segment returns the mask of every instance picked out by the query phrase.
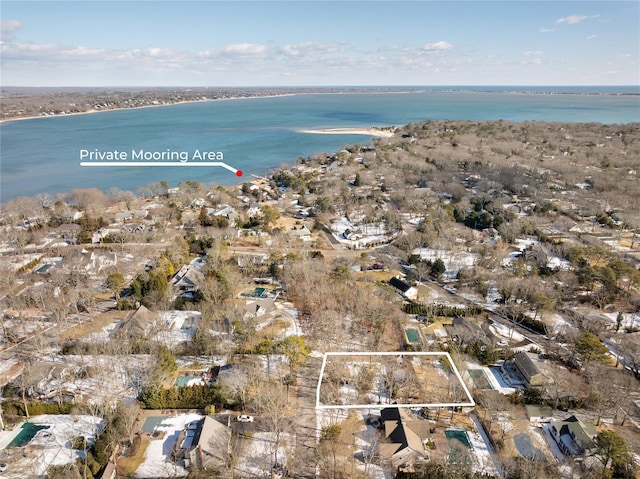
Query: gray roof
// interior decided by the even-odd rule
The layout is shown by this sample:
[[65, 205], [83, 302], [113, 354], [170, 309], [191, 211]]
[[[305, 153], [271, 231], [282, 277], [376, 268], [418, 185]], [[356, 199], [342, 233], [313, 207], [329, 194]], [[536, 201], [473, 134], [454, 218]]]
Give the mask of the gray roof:
[[553, 409], [549, 406], [542, 406], [530, 404], [526, 404], [525, 407], [527, 415], [530, 419], [534, 417], [553, 417]]
[[521, 351], [515, 354], [514, 359], [517, 365], [520, 369], [528, 374], [529, 378], [533, 377], [538, 374], [542, 374], [535, 362], [538, 358], [537, 354]]
[[204, 275], [195, 268], [189, 265], [185, 265], [174, 275], [173, 280], [174, 286], [182, 290], [193, 291], [197, 290], [200, 283], [204, 282]]
[[593, 440], [597, 433], [594, 425], [589, 422], [583, 422], [574, 415], [564, 420], [555, 420], [550, 423], [554, 426], [558, 432], [559, 438], [567, 449], [573, 454], [580, 454], [594, 448], [595, 444]]
[[130, 313], [118, 330], [132, 336], [141, 336], [146, 337], [152, 330], [156, 326], [159, 319], [159, 313], [148, 310], [143, 304], [137, 310]]
[[201, 467], [205, 467], [211, 463], [218, 464], [225, 463], [229, 455], [229, 448], [231, 433], [230, 429], [219, 422], [210, 416], [205, 416], [197, 430], [197, 432], [192, 442], [193, 449], [197, 450], [197, 456], [196, 463]]

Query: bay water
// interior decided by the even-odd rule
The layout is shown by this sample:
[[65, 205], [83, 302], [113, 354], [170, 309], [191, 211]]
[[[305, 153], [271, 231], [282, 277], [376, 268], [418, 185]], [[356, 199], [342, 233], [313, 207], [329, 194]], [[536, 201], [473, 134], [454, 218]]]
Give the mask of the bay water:
[[[172, 187], [187, 180], [226, 185], [252, 180], [252, 175], [265, 175], [277, 167], [294, 163], [296, 159], [318, 152], [334, 152], [349, 144], [369, 144], [372, 136], [357, 134], [325, 135], [308, 133], [307, 130], [396, 126], [429, 119], [576, 122], [623, 123], [640, 122], [640, 98], [637, 87], [600, 89], [511, 87], [511, 88], [444, 89], [434, 90], [414, 88], [402, 93], [379, 90], [356, 93], [303, 94], [277, 97], [211, 101], [129, 110], [123, 110], [5, 122], [0, 127], [0, 203], [18, 197], [47, 193], [53, 196], [79, 188], [97, 188], [107, 191], [112, 187], [135, 192], [141, 186], [166, 180]], [[239, 178], [231, 171], [218, 167], [135, 167], [129, 166], [93, 167], [79, 166], [93, 154], [98, 161], [107, 159], [108, 152], [126, 153], [127, 161], [139, 153], [158, 156], [184, 152], [189, 158], [209, 152], [205, 159], [218, 159], [245, 174]]]

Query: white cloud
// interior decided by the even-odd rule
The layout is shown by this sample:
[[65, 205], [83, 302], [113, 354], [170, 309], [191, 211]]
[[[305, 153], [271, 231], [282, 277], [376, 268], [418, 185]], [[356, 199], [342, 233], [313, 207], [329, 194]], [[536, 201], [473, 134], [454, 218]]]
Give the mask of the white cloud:
[[5, 59], [17, 58], [23, 60], [36, 60], [41, 57], [45, 58], [48, 56], [56, 55], [62, 52], [61, 48], [55, 45], [45, 44], [33, 44], [11, 43], [3, 43], [0, 45], [2, 54]]
[[76, 65], [88, 66], [94, 64], [110, 64], [116, 68], [148, 68], [155, 71], [180, 68], [184, 65], [185, 61], [189, 57], [188, 53], [175, 50], [156, 48], [121, 50], [112, 50], [97, 48], [89, 48], [81, 46], [72, 46], [49, 44], [12, 43], [1, 43], [0, 48], [3, 59], [7, 64], [14, 61], [19, 62], [34, 62], [41, 65], [43, 69], [67, 67], [72, 68]]
[[597, 18], [601, 15], [594, 15], [590, 16], [584, 15], [573, 15], [565, 17], [556, 20], [556, 24], [565, 24], [572, 25], [580, 23], [590, 18]]
[[542, 33], [546, 33], [553, 32], [557, 31], [557, 28], [541, 28], [539, 31]]
[[177, 53], [180, 53], [175, 50], [171, 49], [157, 48], [147, 48], [144, 52], [147, 56], [158, 58], [174, 57]]
[[12, 41], [15, 37], [15, 33], [23, 27], [22, 23], [19, 20], [13, 19], [12, 20], [0, 21], [0, 39], [3, 41]]
[[590, 35], [586, 37], [587, 40], [591, 40], [597, 38], [597, 35], [593, 34], [594, 35]]
[[396, 45], [385, 48], [378, 49], [381, 51], [385, 51], [405, 53], [409, 53], [413, 51], [413, 48], [409, 46], [403, 45]]
[[342, 44], [337, 42], [303, 42], [305, 43], [291, 44], [284, 45], [281, 50], [284, 55], [289, 56], [323, 55], [341, 52], [343, 48]]
[[265, 53], [268, 49], [266, 45], [249, 43], [240, 43], [238, 44], [231, 44], [226, 46], [223, 51], [228, 54], [249, 55], [256, 55]]
[[453, 49], [453, 45], [445, 41], [440, 41], [433, 43], [429, 43], [425, 45], [424, 44], [423, 50], [429, 52], [448, 50]]
[[82, 47], [76, 47], [60, 51], [60, 54], [67, 55], [71, 58], [78, 57], [84, 58], [91, 57], [98, 58], [103, 55], [104, 55], [108, 52], [103, 49], [94, 49]]
[[523, 54], [523, 55], [528, 57], [533, 56], [539, 56], [543, 55], [543, 52], [541, 51], [525, 51]]
[[570, 25], [577, 24], [587, 19], [589, 17], [585, 15], [571, 15], [573, 16], [564, 17], [556, 20], [556, 24], [561, 24], [565, 23]]

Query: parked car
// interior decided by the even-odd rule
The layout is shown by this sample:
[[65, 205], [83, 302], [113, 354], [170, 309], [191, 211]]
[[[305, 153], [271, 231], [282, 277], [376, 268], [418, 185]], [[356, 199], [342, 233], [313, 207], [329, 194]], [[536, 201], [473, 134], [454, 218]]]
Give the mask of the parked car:
[[254, 422], [254, 417], [249, 415], [240, 415], [237, 417], [237, 421], [247, 423]]

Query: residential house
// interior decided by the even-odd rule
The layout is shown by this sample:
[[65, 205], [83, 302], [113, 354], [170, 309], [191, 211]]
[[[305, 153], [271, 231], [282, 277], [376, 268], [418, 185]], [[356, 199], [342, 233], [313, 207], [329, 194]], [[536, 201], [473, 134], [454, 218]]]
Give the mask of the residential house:
[[239, 268], [244, 269], [251, 269], [255, 267], [260, 267], [266, 264], [270, 256], [260, 253], [246, 253], [244, 254], [240, 254], [236, 256], [236, 260]]
[[514, 364], [518, 372], [525, 379], [525, 387], [531, 387], [542, 388], [548, 380], [543, 372], [541, 364], [543, 361], [538, 354], [524, 351], [519, 351], [514, 357]]
[[83, 252], [79, 268], [89, 273], [100, 273], [105, 269], [117, 265], [117, 255], [114, 253], [99, 253], [95, 251], [90, 252], [84, 252]]
[[574, 456], [589, 455], [595, 451], [595, 446], [594, 439], [597, 433], [595, 427], [592, 423], [579, 420], [576, 416], [572, 416], [564, 420], [551, 420], [549, 427], [549, 431], [563, 453], [569, 456]]
[[226, 464], [230, 457], [230, 448], [231, 432], [230, 428], [222, 424], [210, 416], [205, 416], [199, 423], [196, 428], [185, 458], [185, 467], [196, 467], [200, 469], [207, 469]]
[[192, 265], [183, 265], [180, 269], [172, 278], [172, 286], [178, 292], [176, 293], [184, 298], [193, 298], [198, 290], [200, 285], [204, 280], [204, 276], [197, 268]]
[[303, 225], [297, 229], [295, 228], [286, 232], [289, 238], [304, 241], [304, 242], [311, 241], [311, 231], [305, 226], [307, 225]]
[[212, 217], [219, 216], [227, 218], [232, 225], [238, 220], [240, 216], [238, 212], [234, 208], [229, 205], [225, 204], [221, 204], [216, 208], [207, 208], [207, 214]]
[[115, 221], [118, 223], [130, 222], [136, 219], [139, 220], [146, 218], [148, 214], [148, 210], [143, 209], [141, 210], [130, 211], [120, 212], [115, 214]]
[[157, 329], [160, 322], [160, 318], [158, 312], [152, 312], [143, 305], [141, 305], [138, 309], [129, 313], [119, 328], [115, 332], [116, 335], [126, 335], [130, 337], [145, 338], [149, 338], [152, 332]]
[[428, 431], [428, 423], [413, 418], [408, 410], [404, 408], [391, 407], [382, 409], [381, 414], [381, 420], [384, 430], [385, 442], [378, 445], [378, 449], [381, 459], [391, 464], [396, 469], [410, 470], [415, 463], [429, 460], [429, 455], [424, 445], [424, 441], [427, 437]]
[[249, 205], [246, 211], [247, 216], [250, 217], [256, 217], [260, 218], [264, 215], [260, 207], [260, 203], [254, 202]]
[[122, 225], [120, 229], [120, 233], [124, 235], [131, 234], [139, 234], [144, 233], [153, 229], [153, 227], [145, 224], [130, 223], [126, 225]]
[[62, 213], [61, 217], [64, 222], [66, 222], [70, 223], [78, 220], [83, 217], [83, 212], [75, 210], [67, 210]]
[[70, 391], [64, 386], [65, 382], [73, 378], [78, 370], [67, 364], [59, 364], [43, 362], [33, 362], [23, 370], [23, 374], [27, 374], [29, 379], [30, 385], [28, 392], [29, 397], [39, 400], [48, 400], [55, 399], [62, 402], [72, 402], [77, 399], [77, 395], [82, 394], [80, 387]]
[[99, 243], [106, 237], [110, 235], [117, 235], [121, 233], [120, 228], [100, 228], [94, 232], [92, 236], [92, 243]]
[[248, 301], [242, 308], [243, 312], [243, 316], [245, 320], [254, 319], [256, 322], [256, 329], [259, 330], [267, 326], [278, 314], [278, 310], [273, 299], [257, 299], [252, 301]]
[[81, 226], [77, 224], [69, 223], [58, 226], [55, 230], [55, 234], [61, 239], [66, 242], [70, 244], [77, 244], [77, 239], [79, 234], [81, 230]]
[[531, 422], [536, 424], [549, 423], [553, 418], [553, 409], [548, 406], [542, 406], [530, 404], [526, 404], [525, 408], [527, 416]]
[[417, 298], [418, 294], [418, 289], [410, 285], [405, 281], [398, 277], [393, 277], [389, 279], [389, 284], [390, 284], [399, 291], [402, 295], [408, 299], [412, 299], [413, 300]]

